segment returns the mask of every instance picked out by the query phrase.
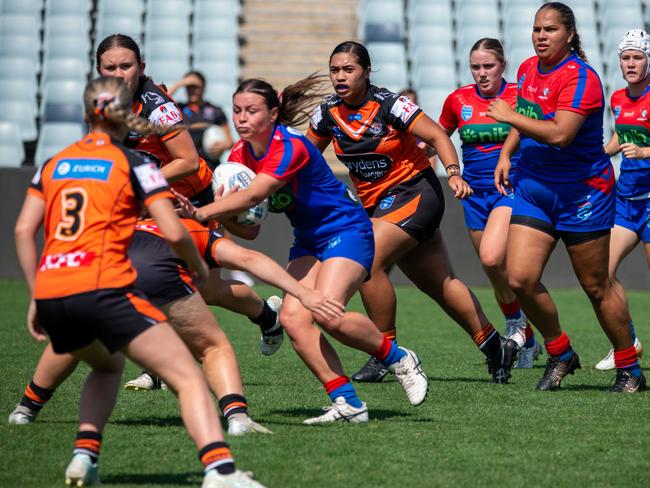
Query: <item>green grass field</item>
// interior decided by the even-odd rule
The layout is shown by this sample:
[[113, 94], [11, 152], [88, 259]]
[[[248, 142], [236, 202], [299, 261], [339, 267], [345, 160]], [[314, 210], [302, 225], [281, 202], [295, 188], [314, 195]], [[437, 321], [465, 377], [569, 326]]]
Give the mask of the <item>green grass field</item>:
[[[221, 310], [215, 310], [238, 353], [253, 418], [274, 430], [274, 435], [230, 439], [239, 468], [252, 471], [268, 487], [503, 487], [645, 487], [650, 486], [650, 394], [615, 396], [606, 392], [614, 373], [597, 371], [593, 366], [610, 348], [583, 293], [577, 290], [557, 290], [553, 293], [568, 333], [581, 358], [583, 369], [565, 380], [561, 392], [541, 393], [533, 390], [544, 369], [543, 360], [532, 370], [515, 370], [509, 385], [491, 384], [482, 357], [467, 336], [415, 288], [399, 288], [399, 342], [418, 351], [431, 381], [429, 398], [420, 408], [411, 407], [394, 379], [377, 385], [360, 385], [357, 389], [370, 408], [371, 421], [366, 425], [302, 426], [301, 421], [329, 402], [323, 390], [286, 342], [274, 357], [262, 357], [257, 348], [258, 332], [246, 319]], [[141, 393], [123, 391], [105, 433], [100, 467], [105, 486], [199, 486], [202, 475], [194, 448], [183, 430], [174, 396], [164, 391]], [[0, 419], [0, 487], [45, 487], [61, 485], [77, 425], [79, 392], [86, 370], [82, 366], [56, 393], [34, 425], [10, 426]], [[43, 346], [29, 339], [23, 322], [28, 297], [22, 282], [0, 281], [0, 317], [2, 380], [0, 384], [1, 415], [8, 415], [20, 398]], [[650, 344], [650, 297], [647, 291], [628, 293], [640, 338]], [[350, 375], [366, 361], [363, 353], [338, 347]], [[478, 289], [478, 295], [490, 317], [503, 328], [490, 290]], [[133, 377], [139, 371], [130, 363], [124, 378]], [[355, 298], [350, 308], [360, 309], [360, 301]]]

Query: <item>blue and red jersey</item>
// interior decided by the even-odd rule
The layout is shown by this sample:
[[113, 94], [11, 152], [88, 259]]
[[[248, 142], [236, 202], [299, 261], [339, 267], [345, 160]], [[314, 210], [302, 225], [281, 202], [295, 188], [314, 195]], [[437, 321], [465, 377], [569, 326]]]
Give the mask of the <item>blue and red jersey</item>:
[[[650, 113], [650, 87], [647, 87], [639, 97], [633, 98], [629, 96], [627, 89], [621, 89], [614, 92], [610, 100], [610, 105], [615, 117], [615, 129], [618, 136], [619, 144], [632, 143], [640, 147], [650, 147], [650, 122], [648, 117]], [[617, 187], [618, 194], [624, 198], [632, 198], [650, 194], [650, 159], [627, 158], [623, 156], [620, 167], [620, 174]]]
[[253, 170], [256, 174], [262, 173], [287, 183], [284, 187], [269, 197], [269, 211], [286, 213], [294, 229], [294, 234], [297, 241], [319, 244], [344, 229], [363, 226], [364, 230], [371, 230], [371, 224], [365, 212], [345, 185], [336, 178], [318, 149], [297, 130], [284, 125], [278, 124], [269, 143], [266, 153], [259, 158], [255, 157], [249, 143], [241, 140], [236, 143], [229, 157], [229, 161], [243, 164]]
[[[440, 125], [450, 133], [457, 129], [462, 140], [463, 162], [463, 177], [473, 188], [494, 188], [494, 173], [503, 144], [512, 126], [501, 123], [486, 115], [487, 107], [495, 98], [483, 97], [474, 83], [460, 88], [450, 94], [445, 101], [439, 120]], [[513, 83], [504, 82], [496, 98], [501, 98], [515, 108], [517, 97], [517, 85]], [[519, 158], [518, 151], [511, 159], [513, 172], [516, 168]]]
[[559, 109], [584, 115], [585, 120], [571, 144], [564, 148], [540, 142], [521, 133], [519, 170], [536, 178], [558, 182], [581, 181], [603, 173], [611, 163], [603, 148], [603, 128], [604, 98], [601, 81], [594, 69], [576, 55], [572, 54], [557, 66], [548, 72], [539, 71], [537, 56], [530, 58], [522, 63], [518, 72], [518, 94], [516, 111], [535, 120], [552, 120]]

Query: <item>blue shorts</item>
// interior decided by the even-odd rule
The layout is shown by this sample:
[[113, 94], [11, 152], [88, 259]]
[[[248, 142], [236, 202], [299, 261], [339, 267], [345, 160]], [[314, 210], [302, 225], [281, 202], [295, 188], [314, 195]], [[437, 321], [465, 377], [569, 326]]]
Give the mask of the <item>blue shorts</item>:
[[650, 199], [632, 200], [627, 199], [617, 196], [616, 201], [616, 208], [615, 225], [628, 229], [635, 233], [643, 243], [650, 243]]
[[338, 257], [348, 258], [362, 265], [367, 271], [369, 278], [374, 258], [375, 245], [374, 247], [374, 234], [366, 229], [347, 228], [349, 229], [344, 229], [339, 233], [334, 235], [328, 240], [322, 243], [304, 242], [294, 242], [289, 254], [289, 261], [305, 256], [313, 256], [322, 262], [328, 259]]
[[473, 189], [474, 193], [461, 201], [463, 205], [465, 221], [466, 227], [471, 230], [484, 230], [491, 212], [498, 207], [506, 207], [513, 208], [514, 193], [512, 192], [505, 196], [499, 193], [497, 189], [493, 187], [492, 189], [482, 188]]
[[543, 181], [521, 173], [515, 193], [511, 222], [526, 225], [527, 220], [541, 224], [539, 228], [553, 235], [553, 231], [564, 232], [585, 233], [609, 230], [614, 225], [615, 205], [615, 177], [611, 165], [603, 173], [583, 181], [562, 183]]

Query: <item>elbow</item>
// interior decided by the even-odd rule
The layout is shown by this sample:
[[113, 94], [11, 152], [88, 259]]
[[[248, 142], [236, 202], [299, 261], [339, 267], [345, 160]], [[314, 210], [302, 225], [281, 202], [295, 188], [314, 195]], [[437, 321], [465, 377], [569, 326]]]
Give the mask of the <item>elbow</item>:
[[186, 160], [187, 162], [186, 166], [189, 173], [190, 174], [192, 174], [197, 173], [200, 167], [200, 159], [197, 152], [194, 155]]
[[549, 144], [556, 146], [560, 148], [565, 148], [569, 146], [573, 142], [574, 138], [574, 134], [558, 133], [551, 137], [549, 141], [548, 140]]
[[184, 227], [180, 226], [180, 227], [172, 229], [167, 230], [164, 235], [168, 243], [174, 247], [181, 245], [186, 241], [192, 241], [189, 235], [186, 231]]
[[34, 229], [30, 226], [20, 222], [18, 222], [14, 229], [14, 238], [16, 242], [21, 242], [29, 239], [33, 239], [35, 234]]

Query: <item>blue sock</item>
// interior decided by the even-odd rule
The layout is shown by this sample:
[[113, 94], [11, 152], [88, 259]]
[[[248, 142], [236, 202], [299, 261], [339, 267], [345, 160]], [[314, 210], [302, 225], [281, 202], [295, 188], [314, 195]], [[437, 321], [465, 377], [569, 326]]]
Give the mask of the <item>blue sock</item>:
[[634, 324], [632, 319], [631, 318], [629, 322], [630, 330], [631, 334], [633, 343], [635, 342], [636, 338], [636, 336]]
[[387, 367], [401, 360], [407, 354], [403, 350], [398, 347], [395, 341], [390, 341], [390, 349], [384, 359], [380, 359], [382, 364]]
[[345, 398], [346, 402], [356, 408], [359, 408], [363, 405], [357, 394], [353, 385], [348, 382], [334, 389], [328, 393], [329, 396], [332, 401], [341, 396]]
[[638, 360], [635, 364], [625, 369], [631, 373], [633, 377], [639, 377], [641, 374], [641, 369]]
[[561, 361], [565, 361], [569, 359], [573, 356], [574, 352], [571, 346], [565, 352], [558, 356], [557, 356]]

